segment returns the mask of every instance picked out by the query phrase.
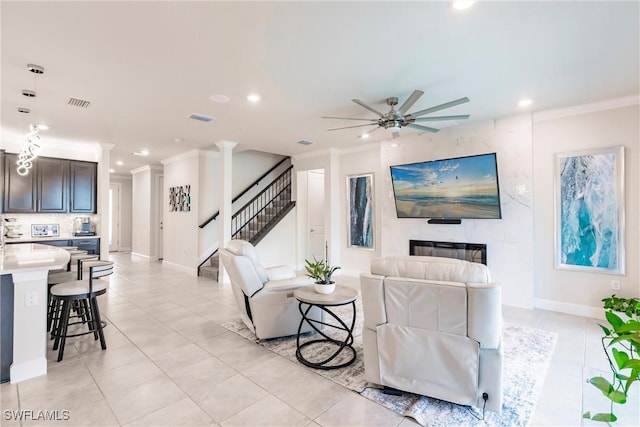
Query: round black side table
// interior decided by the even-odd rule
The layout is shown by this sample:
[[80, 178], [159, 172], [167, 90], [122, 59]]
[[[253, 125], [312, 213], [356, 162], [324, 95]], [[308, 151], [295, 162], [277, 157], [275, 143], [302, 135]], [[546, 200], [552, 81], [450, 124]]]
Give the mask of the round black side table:
[[[302, 316], [298, 330], [296, 341], [296, 358], [303, 364], [313, 368], [326, 370], [342, 368], [352, 364], [356, 358], [356, 352], [353, 346], [353, 330], [356, 318], [356, 311], [355, 302], [359, 295], [358, 291], [346, 286], [336, 285], [335, 291], [330, 294], [321, 294], [316, 292], [312, 286], [296, 289], [294, 295], [299, 302], [299, 310]], [[303, 355], [303, 350], [320, 344], [329, 344], [336, 347], [335, 352], [318, 361], [311, 361]], [[351, 304], [353, 313], [350, 326], [329, 308]], [[301, 343], [300, 339], [302, 326], [306, 321], [322, 338], [314, 339]], [[337, 325], [314, 319], [308, 316], [313, 307], [317, 307], [336, 321]], [[328, 335], [321, 329], [323, 325], [328, 328], [344, 332], [344, 340], [337, 339]], [[329, 364], [344, 351], [350, 351], [352, 356], [340, 364]]]

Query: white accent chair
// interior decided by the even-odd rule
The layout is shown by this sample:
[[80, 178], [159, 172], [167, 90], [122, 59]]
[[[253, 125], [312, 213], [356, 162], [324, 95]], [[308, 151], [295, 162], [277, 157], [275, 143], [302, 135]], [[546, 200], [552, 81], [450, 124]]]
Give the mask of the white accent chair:
[[391, 256], [374, 259], [371, 266], [371, 273], [362, 273], [360, 277], [364, 317], [363, 341], [364, 349], [365, 379], [372, 383], [460, 404], [484, 408], [486, 395], [486, 409], [499, 413], [502, 406], [502, 322], [500, 285], [491, 282], [489, 270], [485, 265], [454, 259], [424, 256]]
[[[313, 285], [313, 281], [303, 275], [296, 275], [293, 269], [287, 266], [281, 266], [265, 268], [260, 265], [256, 248], [250, 243], [243, 240], [231, 240], [224, 249], [220, 249], [220, 259], [229, 276], [236, 303], [243, 321], [248, 328], [255, 333], [257, 339], [266, 339], [293, 335], [297, 334], [301, 319], [298, 302], [294, 296], [294, 290], [300, 287]], [[316, 307], [307, 315], [319, 320], [323, 319], [323, 313]], [[306, 321], [302, 328], [301, 332], [307, 332], [313, 329]]]

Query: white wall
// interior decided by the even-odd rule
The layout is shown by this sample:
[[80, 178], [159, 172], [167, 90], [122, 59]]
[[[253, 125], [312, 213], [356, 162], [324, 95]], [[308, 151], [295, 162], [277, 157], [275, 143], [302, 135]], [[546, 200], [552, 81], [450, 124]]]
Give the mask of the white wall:
[[[202, 198], [200, 192], [200, 156], [207, 156], [207, 152], [199, 150], [193, 150], [168, 160], [163, 161], [164, 169], [164, 183], [163, 194], [167, 201], [163, 204], [164, 232], [163, 263], [179, 266], [188, 267], [192, 273], [198, 264], [198, 224], [200, 204]], [[168, 198], [169, 188], [190, 185], [190, 211], [170, 211]]]
[[119, 251], [132, 251], [132, 177], [112, 174], [110, 177], [110, 182], [120, 184], [120, 234]]
[[[531, 199], [532, 179], [531, 124], [529, 115], [521, 115], [498, 120], [475, 123], [448, 129], [432, 135], [416, 135], [381, 144], [381, 170], [382, 198], [377, 202], [382, 204], [382, 218], [375, 223], [382, 228], [381, 255], [409, 254], [409, 239], [481, 243], [487, 244], [487, 261], [493, 280], [503, 285], [503, 304], [529, 308], [534, 305], [533, 260], [533, 211]], [[496, 151], [501, 199], [502, 219], [463, 219], [461, 225], [445, 225], [427, 224], [426, 219], [397, 219], [389, 168], [393, 165], [489, 153]]]
[[[220, 162], [219, 151], [193, 150], [164, 160], [164, 195], [168, 195], [169, 187], [191, 185], [191, 212], [169, 212], [168, 202], [164, 204], [164, 246], [163, 261], [195, 274], [198, 265], [218, 247], [217, 221], [214, 221], [201, 230], [198, 226], [218, 210], [218, 193], [221, 189], [218, 176]], [[245, 151], [238, 153], [233, 153], [232, 194], [238, 194], [283, 158], [282, 156], [255, 151]], [[285, 256], [279, 263], [284, 264], [289, 262]]]
[[132, 198], [133, 202], [132, 223], [132, 254], [151, 260], [157, 259], [156, 239], [158, 238], [159, 230], [156, 213], [157, 205], [157, 193], [156, 182], [157, 176], [162, 174], [162, 168], [158, 166], [152, 166], [148, 165], [131, 171], [132, 175]]
[[[620, 102], [612, 102], [537, 114], [535, 118], [533, 136], [535, 181], [534, 194], [536, 239], [535, 244], [536, 305], [542, 308], [571, 312], [577, 314], [596, 315], [589, 307], [601, 307], [601, 299], [614, 293], [629, 297], [640, 296], [640, 252], [638, 243], [640, 236], [639, 218], [640, 180], [640, 111], [636, 100], [635, 105], [620, 106]], [[554, 269], [554, 154], [596, 148], [619, 146], [625, 146], [625, 208], [626, 275], [621, 276]], [[621, 291], [612, 291], [611, 280], [620, 280]]]

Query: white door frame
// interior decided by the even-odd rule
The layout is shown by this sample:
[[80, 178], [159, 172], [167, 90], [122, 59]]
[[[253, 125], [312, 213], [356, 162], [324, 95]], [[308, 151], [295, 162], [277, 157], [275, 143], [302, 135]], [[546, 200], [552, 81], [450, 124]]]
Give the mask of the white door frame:
[[164, 226], [163, 222], [165, 205], [164, 200], [164, 175], [159, 173], [156, 177], [155, 188], [156, 186], [156, 205], [154, 222], [154, 226], [157, 231], [156, 246], [156, 250], [157, 260], [163, 260], [164, 236]]
[[[116, 212], [110, 212], [111, 216], [109, 220], [109, 225], [111, 229], [112, 233], [112, 241], [109, 245], [109, 252], [119, 251], [121, 239], [121, 229], [120, 225], [121, 221], [121, 183], [113, 182], [109, 182], [109, 189], [112, 190], [112, 196], [116, 202]], [[114, 194], [113, 189], [115, 188], [117, 194]], [[115, 227], [114, 224], [114, 219], [115, 221]]]

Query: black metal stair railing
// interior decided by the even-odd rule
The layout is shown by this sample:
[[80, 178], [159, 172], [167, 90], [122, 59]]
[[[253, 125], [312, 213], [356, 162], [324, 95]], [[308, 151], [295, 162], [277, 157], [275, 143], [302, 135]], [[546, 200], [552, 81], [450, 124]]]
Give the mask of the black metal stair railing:
[[[242, 239], [257, 244], [292, 208], [294, 204], [291, 199], [291, 172], [294, 166], [290, 166], [284, 171], [257, 195], [243, 206], [231, 218], [231, 239]], [[218, 253], [217, 249], [198, 266], [198, 276], [202, 266]]]
[[255, 237], [291, 202], [291, 173], [292, 167], [289, 167], [260, 193], [242, 207], [232, 216], [231, 225], [231, 234], [232, 238], [239, 238], [253, 242]]

